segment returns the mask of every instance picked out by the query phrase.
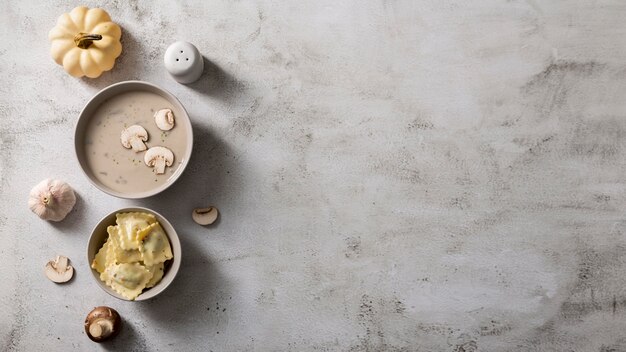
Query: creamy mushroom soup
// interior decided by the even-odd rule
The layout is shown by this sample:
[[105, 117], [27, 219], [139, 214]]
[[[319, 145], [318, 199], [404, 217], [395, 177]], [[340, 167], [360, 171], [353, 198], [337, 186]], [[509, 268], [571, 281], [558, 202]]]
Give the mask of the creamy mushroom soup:
[[[120, 94], [105, 101], [99, 106], [91, 118], [85, 131], [85, 154], [87, 163], [96, 179], [111, 190], [123, 193], [132, 193], [149, 191], [167, 182], [174, 174], [183, 161], [186, 150], [188, 120], [183, 118], [180, 111], [163, 97], [154, 93], [143, 91], [134, 91]], [[156, 174], [156, 168], [146, 165], [144, 160], [147, 150], [136, 152], [123, 146], [121, 139], [122, 131], [133, 125], [139, 125], [147, 131], [148, 139], [144, 142], [147, 148], [159, 146], [168, 148], [173, 154], [173, 161], [171, 166], [165, 167], [165, 174]], [[168, 131], [163, 131], [156, 126], [154, 114], [161, 109], [171, 109], [174, 115], [174, 127]]]

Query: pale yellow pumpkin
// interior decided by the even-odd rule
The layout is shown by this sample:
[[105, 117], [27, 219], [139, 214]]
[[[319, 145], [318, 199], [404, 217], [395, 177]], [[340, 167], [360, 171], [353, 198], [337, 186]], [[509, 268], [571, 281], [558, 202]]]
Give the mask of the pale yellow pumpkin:
[[59, 17], [56, 25], [49, 33], [49, 38], [51, 42], [51, 54], [56, 63], [63, 66], [66, 71], [73, 76], [78, 77], [86, 76], [92, 78], [98, 77], [105, 71], [111, 70], [115, 63], [115, 59], [122, 53], [122, 46], [120, 42], [121, 34], [121, 28], [113, 22], [107, 12], [99, 8], [90, 9], [83, 6], [74, 8], [70, 13], [65, 13]]

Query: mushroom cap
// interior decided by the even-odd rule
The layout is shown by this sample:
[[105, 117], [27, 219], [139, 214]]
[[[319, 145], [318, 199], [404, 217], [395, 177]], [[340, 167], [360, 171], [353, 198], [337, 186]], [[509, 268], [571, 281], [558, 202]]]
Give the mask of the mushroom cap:
[[163, 131], [167, 131], [171, 130], [174, 126], [175, 121], [173, 113], [171, 109], [165, 108], [167, 109], [161, 109], [155, 112], [154, 116], [157, 127]]
[[133, 139], [138, 138], [142, 141], [147, 141], [148, 137], [148, 133], [145, 128], [139, 125], [132, 125], [122, 130], [120, 138], [122, 145], [126, 148], [132, 148], [131, 142]]
[[165, 162], [167, 166], [171, 166], [174, 160], [174, 156], [171, 150], [165, 147], [161, 146], [156, 146], [148, 149], [145, 154], [144, 159], [145, 164], [149, 166], [154, 166], [155, 162], [158, 158], [162, 158]]
[[[117, 335], [121, 329], [122, 324], [122, 320], [118, 312], [112, 308], [105, 306], [98, 306], [93, 309], [87, 316], [85, 320], [84, 328], [87, 335], [92, 341], [97, 342], [101, 342], [111, 338]], [[111, 323], [112, 329], [109, 334], [105, 334], [99, 337], [92, 336], [90, 329], [91, 325], [97, 321], [104, 319]]]

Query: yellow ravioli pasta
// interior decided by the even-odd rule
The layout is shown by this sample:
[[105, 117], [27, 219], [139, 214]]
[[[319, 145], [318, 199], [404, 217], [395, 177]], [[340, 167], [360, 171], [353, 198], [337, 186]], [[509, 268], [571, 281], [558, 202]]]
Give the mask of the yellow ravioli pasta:
[[132, 212], [130, 213], [120, 213], [116, 214], [116, 222], [119, 228], [119, 244], [121, 248], [126, 250], [138, 248], [139, 244], [137, 240], [137, 233], [141, 230], [146, 228], [150, 225], [156, 223], [156, 219], [153, 215], [146, 213]]
[[121, 248], [121, 238], [120, 240], [121, 232], [119, 226], [110, 226], [106, 229], [109, 234], [109, 241], [111, 242], [110, 246], [115, 263], [130, 263], [142, 261], [142, 256], [138, 249], [132, 249], [126, 250]]
[[164, 231], [159, 223], [156, 223], [143, 230], [139, 231], [138, 236], [140, 243], [139, 250], [143, 257], [144, 264], [149, 266], [164, 262], [173, 257], [169, 241]]
[[138, 263], [125, 263], [123, 264], [115, 264], [107, 266], [105, 272], [101, 276], [102, 279], [104, 275], [105, 282], [118, 293], [127, 299], [134, 300], [143, 290], [153, 275], [146, 268], [146, 267]]
[[140, 251], [135, 249], [131, 250], [124, 250], [120, 248], [118, 248], [114, 253], [115, 257], [115, 261], [118, 263], [129, 263], [138, 262], [142, 261], [142, 256]]
[[134, 300], [144, 289], [153, 287], [161, 281], [164, 275], [165, 261], [174, 258], [166, 233], [153, 215], [146, 213], [116, 213], [116, 225], [107, 227], [108, 238], [95, 256], [90, 266], [100, 274], [100, 279], [116, 292], [130, 300]]
[[104, 272], [105, 268], [106, 268], [107, 258], [107, 254], [111, 240], [109, 238], [105, 243], [100, 249], [96, 255], [91, 265], [91, 267], [100, 273]]
[[150, 288], [156, 285], [162, 278], [164, 274], [164, 263], [160, 263], [155, 265], [147, 267], [146, 268], [152, 275], [152, 276], [149, 282], [147, 283], [146, 288]]

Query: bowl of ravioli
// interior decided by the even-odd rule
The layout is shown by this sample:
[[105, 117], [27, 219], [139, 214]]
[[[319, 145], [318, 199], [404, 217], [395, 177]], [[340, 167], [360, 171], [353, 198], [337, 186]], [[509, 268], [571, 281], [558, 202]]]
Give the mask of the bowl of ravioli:
[[104, 291], [117, 298], [130, 301], [143, 301], [154, 297], [166, 289], [173, 281], [180, 267], [181, 257], [181, 248], [179, 239], [175, 230], [168, 220], [160, 214], [153, 210], [141, 207], [130, 207], [114, 211], [103, 217], [94, 228], [89, 239], [87, 251], [87, 257], [93, 276], [97, 283]]

